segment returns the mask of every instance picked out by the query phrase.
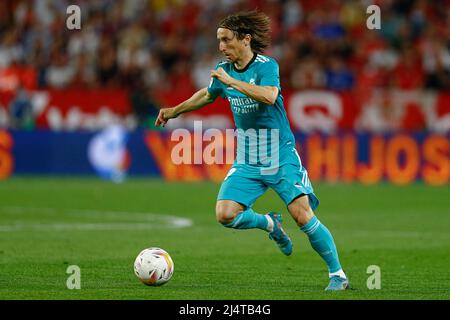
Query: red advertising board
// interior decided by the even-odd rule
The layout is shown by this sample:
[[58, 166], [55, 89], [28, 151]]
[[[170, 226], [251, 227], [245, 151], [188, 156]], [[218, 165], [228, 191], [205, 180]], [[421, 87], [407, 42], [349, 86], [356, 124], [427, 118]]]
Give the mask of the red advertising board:
[[[331, 133], [341, 130], [353, 130], [383, 133], [401, 130], [427, 130], [440, 133], [447, 133], [450, 129], [450, 92], [408, 91], [375, 91], [363, 101], [352, 92], [336, 92], [320, 90], [314, 91], [305, 91], [283, 92], [286, 111], [294, 131]], [[28, 91], [28, 95], [33, 108], [37, 127], [55, 130], [94, 130], [102, 128], [112, 122], [119, 121], [123, 122], [133, 112], [128, 92], [124, 90], [95, 89], [97, 90], [50, 90]], [[213, 104], [191, 113], [184, 114], [174, 121], [169, 122], [169, 128], [191, 127], [193, 120], [203, 120], [204, 127], [213, 127], [221, 129], [234, 127], [233, 120], [228, 101], [218, 98]], [[0, 92], [0, 126], [7, 127], [8, 108], [14, 99], [14, 92]], [[168, 107], [175, 105], [188, 97], [178, 91], [158, 97], [163, 106]]]
[[[54, 130], [98, 130], [114, 122], [118, 121], [122, 122], [132, 111], [130, 103], [129, 94], [127, 90], [108, 89], [97, 89], [93, 90], [49, 90], [27, 91], [28, 98], [32, 106], [37, 128], [48, 128]], [[15, 98], [15, 94], [11, 92], [0, 92], [0, 126], [2, 123], [1, 118], [8, 117], [8, 110]]]
[[[340, 130], [353, 130], [383, 133], [401, 130], [423, 131], [428, 130], [441, 133], [447, 133], [450, 129], [450, 92], [442, 92], [415, 90], [373, 90], [368, 97], [363, 99], [351, 91], [345, 92], [337, 92], [322, 90], [307, 90], [282, 92], [285, 106], [293, 131], [312, 132], [316, 131], [331, 133]], [[211, 125], [223, 129], [233, 127], [233, 120], [228, 101], [218, 98], [213, 105], [205, 107], [192, 113], [183, 115], [182, 119], [177, 119], [177, 123], [172, 127], [190, 127], [193, 120], [206, 120], [204, 126]], [[174, 93], [161, 96], [161, 102], [166, 106], [173, 106], [187, 98]]]

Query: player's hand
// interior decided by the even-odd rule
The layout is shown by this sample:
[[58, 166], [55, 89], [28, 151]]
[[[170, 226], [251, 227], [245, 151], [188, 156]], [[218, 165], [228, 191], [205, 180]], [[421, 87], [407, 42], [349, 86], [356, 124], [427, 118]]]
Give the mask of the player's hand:
[[232, 77], [228, 75], [226, 71], [222, 68], [218, 68], [217, 70], [211, 70], [211, 77], [217, 78], [220, 81], [226, 85], [230, 85], [230, 84], [233, 79]]
[[176, 112], [175, 112], [174, 108], [164, 108], [160, 109], [158, 116], [155, 122], [155, 126], [157, 127], [162, 125], [164, 127], [169, 119], [176, 118], [177, 116]]

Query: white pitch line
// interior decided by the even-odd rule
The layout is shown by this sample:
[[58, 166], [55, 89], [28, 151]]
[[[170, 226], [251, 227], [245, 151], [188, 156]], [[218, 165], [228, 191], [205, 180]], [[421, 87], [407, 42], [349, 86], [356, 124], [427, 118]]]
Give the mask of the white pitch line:
[[[143, 230], [159, 228], [185, 228], [193, 225], [192, 219], [176, 216], [153, 213], [139, 212], [107, 211], [70, 209], [70, 210], [50, 208], [14, 207], [0, 207], [0, 212], [16, 215], [37, 213], [55, 216], [55, 222], [51, 223], [32, 223], [15, 219], [14, 223], [4, 224], [0, 225], [0, 232], [9, 232], [29, 230], [32, 231], [56, 231], [79, 230], [89, 231], [92, 230]], [[103, 222], [88, 222], [84, 223], [80, 222], [69, 223], [65, 222], [58, 222], [56, 219], [62, 215], [77, 216], [86, 219], [86, 217], [97, 218], [101, 218], [107, 220]]]

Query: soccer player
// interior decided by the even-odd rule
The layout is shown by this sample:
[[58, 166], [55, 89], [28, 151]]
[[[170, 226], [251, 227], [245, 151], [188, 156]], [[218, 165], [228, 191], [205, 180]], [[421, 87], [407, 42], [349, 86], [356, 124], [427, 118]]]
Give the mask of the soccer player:
[[[308, 236], [311, 246], [322, 258], [328, 267], [329, 275], [329, 284], [325, 290], [335, 291], [348, 289], [349, 282], [341, 266], [334, 240], [330, 232], [313, 213], [319, 203], [305, 169], [295, 148], [295, 142], [284, 107], [279, 78], [279, 66], [273, 58], [261, 54], [270, 42], [270, 20], [265, 14], [257, 11], [251, 11], [230, 15], [221, 21], [217, 30], [220, 51], [226, 56], [226, 61], [220, 62], [211, 73], [212, 78], [209, 86], [200, 90], [187, 100], [172, 108], [161, 108], [155, 126], [165, 125], [169, 119], [175, 118], [183, 113], [198, 109], [213, 102], [219, 95], [229, 100], [238, 133], [237, 159], [222, 183], [217, 199], [216, 210], [216, 219], [225, 227], [237, 229], [248, 229], [257, 228], [267, 231], [283, 253], [288, 256], [292, 253], [292, 241], [281, 226], [281, 213], [271, 212], [264, 215], [254, 211], [251, 206], [269, 187], [276, 191], [285, 203], [290, 214], [302, 231]], [[261, 149], [267, 150], [270, 143], [271, 155], [278, 154], [275, 164], [262, 161]], [[245, 132], [244, 139], [240, 139], [239, 132]], [[275, 132], [268, 138], [267, 132]], [[256, 157], [259, 161], [248, 161]]]

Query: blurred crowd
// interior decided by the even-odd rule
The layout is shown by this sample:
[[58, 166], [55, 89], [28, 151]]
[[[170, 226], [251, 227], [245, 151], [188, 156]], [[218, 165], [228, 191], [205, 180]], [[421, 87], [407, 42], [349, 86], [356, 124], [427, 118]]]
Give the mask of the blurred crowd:
[[[286, 0], [282, 1], [260, 0], [241, 1], [237, 0], [70, 0], [1, 0], [0, 5], [0, 90], [21, 86], [41, 88], [86, 88], [113, 87], [130, 88], [136, 101], [157, 97], [159, 93], [175, 91], [188, 95], [196, 89], [209, 85], [210, 71], [220, 59], [216, 37], [216, 26], [225, 15], [238, 11], [257, 8], [270, 16], [272, 21], [272, 47], [265, 53], [279, 60], [281, 81], [285, 89], [326, 88], [332, 90], [364, 90], [368, 88], [432, 89], [445, 90], [450, 89], [450, 1], [402, 0]], [[381, 7], [381, 30], [369, 30], [366, 25], [366, 7], [375, 3]], [[67, 7], [72, 4], [79, 5], [82, 16], [80, 30], [68, 30], [66, 26]], [[22, 70], [21, 83], [9, 83], [7, 75], [16, 68]]]

